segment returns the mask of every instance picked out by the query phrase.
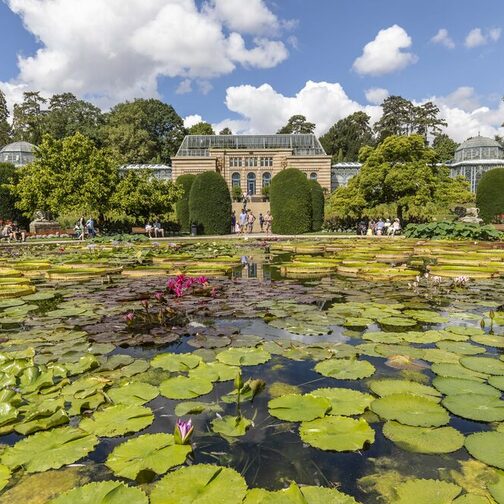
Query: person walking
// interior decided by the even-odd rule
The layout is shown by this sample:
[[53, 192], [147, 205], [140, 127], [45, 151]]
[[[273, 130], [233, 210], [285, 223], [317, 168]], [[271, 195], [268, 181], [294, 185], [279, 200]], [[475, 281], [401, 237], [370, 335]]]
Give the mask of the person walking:
[[85, 239], [86, 225], [85, 226], [86, 222], [84, 216], [81, 216], [81, 217], [78, 222], [79, 230], [80, 234], [78, 238], [78, 239], [82, 241]]
[[241, 212], [239, 217], [240, 233], [241, 234], [243, 234], [245, 232], [247, 223], [247, 213], [245, 207], [244, 207]]
[[87, 220], [86, 225], [86, 226], [88, 234], [91, 238], [95, 238], [96, 234], [94, 219], [91, 217]]
[[272, 223], [273, 218], [270, 211], [268, 210], [264, 218], [265, 228], [266, 234], [268, 235], [271, 233]]
[[248, 227], [248, 233], [252, 233], [253, 231], [254, 223], [256, 219], [256, 218], [252, 211], [250, 210], [249, 210], [247, 219]]
[[237, 220], [235, 211], [233, 209], [231, 217], [231, 233], [234, 233], [236, 229], [236, 226]]
[[264, 232], [264, 228], [263, 230], [264, 224], [264, 217], [262, 213], [260, 213], [259, 216], [259, 221], [260, 229], [261, 233]]

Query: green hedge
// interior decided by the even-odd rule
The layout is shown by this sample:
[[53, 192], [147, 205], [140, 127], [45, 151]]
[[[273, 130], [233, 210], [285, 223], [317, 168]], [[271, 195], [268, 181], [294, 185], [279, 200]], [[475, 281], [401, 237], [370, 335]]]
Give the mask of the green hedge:
[[312, 214], [312, 231], [320, 231], [324, 222], [324, 209], [325, 201], [324, 194], [323, 190], [321, 186], [318, 182], [314, 180], [309, 181], [311, 192]]
[[208, 171], [200, 174], [196, 177], [192, 185], [189, 198], [189, 212], [191, 224], [196, 224], [198, 228], [198, 234], [211, 235], [218, 235], [229, 234], [231, 231], [231, 214], [232, 208], [230, 192], [224, 178], [216, 172]]
[[484, 173], [478, 184], [476, 199], [476, 204], [480, 211], [480, 217], [487, 223], [491, 223], [497, 215], [504, 214], [504, 167], [499, 167]]
[[283, 234], [298, 234], [309, 232], [312, 226], [312, 201], [310, 184], [304, 173], [293, 167], [283, 170], [273, 177], [270, 188], [270, 199], [271, 211], [273, 218], [272, 229], [274, 233]]
[[176, 184], [182, 187], [184, 191], [184, 193], [180, 200], [176, 204], [176, 213], [177, 219], [182, 231], [186, 232], [190, 231], [189, 206], [189, 196], [191, 189], [193, 183], [197, 175], [191, 174], [180, 175], [176, 180]]
[[410, 238], [429, 239], [456, 239], [471, 240], [494, 241], [503, 239], [503, 235], [493, 225], [480, 226], [476, 224], [472, 224], [459, 222], [432, 222], [425, 224], [409, 224], [406, 228], [404, 233], [406, 237]]

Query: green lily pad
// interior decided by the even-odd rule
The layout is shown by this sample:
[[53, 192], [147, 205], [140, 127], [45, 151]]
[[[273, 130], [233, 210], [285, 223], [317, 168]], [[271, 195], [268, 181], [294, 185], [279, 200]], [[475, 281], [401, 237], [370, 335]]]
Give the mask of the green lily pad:
[[187, 415], [193, 415], [205, 413], [219, 413], [223, 411], [222, 407], [217, 403], [209, 403], [194, 401], [188, 401], [186, 402], [182, 402], [176, 405], [175, 410], [175, 415], [179, 417]]
[[488, 382], [491, 386], [496, 388], [502, 391], [504, 391], [504, 376], [491, 376], [488, 380]]
[[360, 392], [355, 390], [344, 388], [320, 388], [311, 392], [310, 394], [316, 397], [320, 397], [328, 399], [331, 405], [330, 415], [334, 415], [349, 416], [361, 414], [366, 410], [374, 399], [372, 395]]
[[462, 488], [457, 485], [443, 481], [438, 480], [420, 479], [405, 481], [399, 485], [396, 490], [397, 497], [392, 504], [451, 504], [454, 499], [461, 493]]
[[110, 398], [114, 403], [142, 405], [158, 396], [159, 392], [158, 388], [146, 383], [138, 382], [132, 382], [119, 387], [115, 387], [108, 390], [107, 393]]
[[481, 495], [471, 494], [465, 494], [461, 496], [452, 501], [453, 503], [454, 504], [492, 504], [487, 497]]
[[318, 363], [315, 367], [315, 371], [325, 376], [343, 380], [357, 380], [371, 376], [375, 371], [374, 366], [368, 361], [352, 359], [329, 359]]
[[188, 371], [197, 367], [202, 361], [201, 357], [191, 354], [183, 354], [165, 353], [156, 355], [151, 362], [151, 366], [161, 368], [167, 371], [173, 372]]
[[129, 440], [116, 447], [110, 454], [105, 463], [117, 476], [132, 479], [136, 479], [139, 473], [143, 471], [151, 471], [157, 474], [164, 474], [170, 469], [184, 463], [187, 456], [192, 450], [191, 445], [185, 445], [175, 444], [175, 440], [172, 434], [147, 434]]
[[307, 421], [322, 417], [331, 409], [331, 401], [322, 397], [316, 397], [310, 394], [303, 395], [297, 394], [288, 394], [269, 401], [268, 405], [269, 413], [273, 416], [282, 420], [291, 421]]
[[138, 488], [129, 487], [123, 483], [116, 481], [102, 481], [104, 482], [91, 483], [71, 490], [48, 502], [48, 504], [120, 504], [128, 503], [129, 504], [148, 504], [148, 499], [144, 492]]
[[481, 335], [485, 334], [483, 330], [481, 328], [465, 326], [448, 326], [450, 327], [445, 327], [445, 330], [454, 334], [472, 337], [472, 336]]
[[357, 419], [340, 416], [330, 416], [307, 422], [302, 422], [300, 429], [300, 434], [302, 441], [322, 450], [347, 451], [354, 451], [362, 449], [365, 444], [374, 442], [375, 436], [375, 432], [363, 418]]
[[383, 434], [401, 448], [407, 451], [418, 453], [432, 454], [447, 453], [453, 452], [461, 448], [464, 444], [464, 436], [458, 431], [451, 427], [429, 428], [431, 427], [416, 427], [404, 425], [394, 421], [387, 421], [383, 428]]
[[387, 420], [395, 420], [406, 425], [426, 427], [433, 427], [445, 425], [449, 422], [449, 417], [448, 413], [443, 407], [432, 400], [425, 397], [411, 394], [402, 393], [389, 395], [376, 400], [371, 405], [371, 409], [381, 417]]
[[496, 432], [480, 432], [467, 436], [465, 442], [465, 446], [468, 452], [475, 458], [488, 465], [503, 469], [504, 469], [504, 433]]
[[151, 494], [151, 504], [189, 504], [193, 503], [204, 504], [241, 504], [246, 494], [247, 486], [241, 475], [232, 469], [208, 464], [198, 464], [189, 467], [185, 467], [170, 473], [163, 477], [154, 487]]
[[441, 402], [449, 411], [463, 418], [479, 421], [490, 422], [504, 420], [504, 401], [498, 398], [487, 395], [475, 394], [461, 394], [457, 395], [449, 395]]
[[177, 376], [176, 377], [170, 378], [164, 381], [160, 384], [160, 390], [162, 395], [170, 399], [192, 399], [202, 395], [208, 394], [213, 388], [212, 382], [200, 378]]
[[8, 483], [11, 475], [11, 471], [8, 467], [4, 465], [0, 465], [0, 490], [2, 490]]
[[403, 314], [420, 322], [427, 323], [444, 323], [448, 322], [448, 318], [444, 317], [433, 311], [427, 310], [404, 310]]
[[487, 346], [500, 348], [504, 348], [504, 337], [502, 336], [485, 334], [483, 335], [475, 335], [470, 338], [477, 343]]
[[411, 327], [416, 326], [418, 322], [414, 319], [403, 317], [395, 317], [387, 317], [381, 318], [377, 321], [380, 325], [398, 327]]
[[480, 382], [484, 382], [488, 378], [487, 374], [482, 373], [468, 369], [459, 364], [449, 363], [438, 363], [431, 366], [432, 371], [438, 375], [444, 377], [466, 379]]
[[492, 386], [472, 380], [468, 380], [455, 378], [437, 377], [432, 382], [434, 386], [441, 392], [446, 395], [469, 394], [474, 394], [487, 395], [492, 397], [499, 398], [501, 394], [497, 389]]
[[0, 402], [0, 426], [7, 424], [14, 421], [18, 417], [19, 413], [18, 409], [8, 402]]
[[33, 420], [29, 421], [24, 421], [20, 423], [16, 424], [15, 429], [18, 433], [25, 435], [31, 434], [41, 430], [45, 430], [68, 423], [70, 419], [67, 413], [62, 409], [60, 409], [51, 415], [46, 417], [37, 418]]
[[237, 437], [245, 435], [248, 429], [253, 423], [252, 421], [244, 417], [240, 416], [232, 416], [229, 415], [212, 420], [211, 424], [213, 432], [220, 434], [224, 436]]
[[245, 347], [241, 348], [237, 347], [233, 347], [217, 354], [215, 359], [225, 364], [235, 366], [249, 366], [262, 364], [270, 360], [271, 356], [268, 352], [260, 348], [253, 348]]
[[12, 469], [22, 466], [29, 473], [45, 471], [49, 469], [56, 469], [79, 460], [92, 451], [98, 442], [97, 437], [80, 429], [69, 427], [62, 427], [45, 432], [39, 432], [19, 441], [13, 446], [7, 447], [0, 458], [1, 463]]
[[436, 346], [441, 349], [458, 354], [465, 355], [475, 355], [485, 353], [485, 349], [475, 345], [469, 344], [471, 343], [461, 342], [447, 341], [443, 340], [436, 343]]
[[497, 481], [486, 485], [489, 491], [492, 496], [498, 504], [504, 504], [504, 472], [500, 470], [495, 470], [495, 474]]
[[369, 384], [369, 388], [376, 394], [381, 397], [385, 397], [394, 394], [401, 394], [403, 393], [412, 394], [425, 397], [435, 401], [439, 402], [441, 395], [439, 391], [430, 386], [407, 380], [389, 379], [381, 379], [379, 380], [372, 380]]
[[462, 366], [473, 371], [479, 372], [491, 375], [497, 375], [501, 376], [504, 375], [504, 362], [494, 358], [486, 357], [463, 357], [460, 361]]
[[132, 432], [138, 432], [151, 424], [154, 418], [152, 411], [148, 408], [143, 406], [131, 404], [118, 404], [95, 413], [92, 417], [83, 419], [80, 424], [79, 427], [87, 432], [100, 436], [107, 437], [111, 437], [120, 436]]

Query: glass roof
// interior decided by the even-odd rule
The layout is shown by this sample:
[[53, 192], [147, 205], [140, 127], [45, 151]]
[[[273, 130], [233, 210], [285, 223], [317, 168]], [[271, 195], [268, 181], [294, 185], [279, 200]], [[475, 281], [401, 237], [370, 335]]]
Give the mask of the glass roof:
[[311, 134], [278, 134], [274, 135], [189, 135], [185, 137], [176, 156], [209, 156], [209, 149], [242, 149], [246, 150], [271, 149], [284, 149], [291, 150], [294, 155], [302, 156], [311, 155], [325, 155], [325, 152], [315, 135]]

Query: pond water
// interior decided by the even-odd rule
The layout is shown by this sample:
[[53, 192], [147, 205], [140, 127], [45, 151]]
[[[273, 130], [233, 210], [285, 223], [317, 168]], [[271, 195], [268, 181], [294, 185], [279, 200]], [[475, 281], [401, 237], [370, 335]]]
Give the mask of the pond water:
[[[47, 246], [0, 249], [0, 503], [169, 503], [173, 502], [318, 503], [504, 503], [504, 402], [500, 396], [504, 386], [504, 249], [501, 244], [421, 243], [405, 240], [326, 240], [317, 242], [142, 244]], [[175, 445], [172, 435], [178, 418], [193, 421], [192, 450]], [[235, 470], [216, 472], [219, 466]]]

